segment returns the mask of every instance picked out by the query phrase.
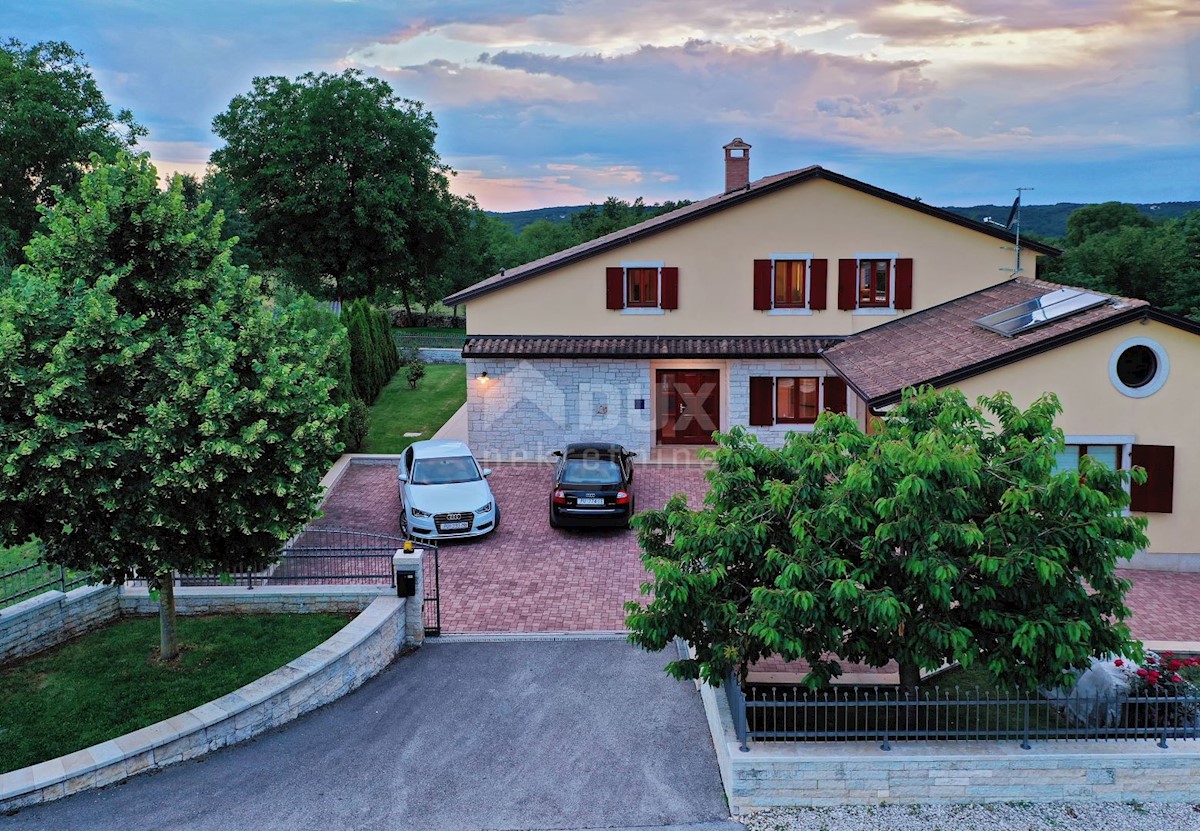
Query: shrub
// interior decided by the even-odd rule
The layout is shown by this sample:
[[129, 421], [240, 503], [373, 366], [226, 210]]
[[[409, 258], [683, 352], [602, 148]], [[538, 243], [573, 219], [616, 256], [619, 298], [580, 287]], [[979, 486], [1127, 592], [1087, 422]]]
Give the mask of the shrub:
[[347, 442], [346, 451], [353, 452], [360, 450], [367, 437], [369, 425], [369, 413], [367, 405], [359, 397], [353, 397], [350, 401], [348, 417]]
[[426, 363], [419, 358], [408, 361], [406, 373], [407, 381], [411, 389], [416, 390], [419, 382], [423, 378], [426, 373]]

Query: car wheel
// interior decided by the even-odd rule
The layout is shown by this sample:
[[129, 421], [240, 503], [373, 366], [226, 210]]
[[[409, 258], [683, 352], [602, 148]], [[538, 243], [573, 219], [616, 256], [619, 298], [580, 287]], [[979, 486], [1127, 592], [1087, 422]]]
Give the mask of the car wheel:
[[636, 500], [632, 500], [630, 505], [630, 509], [629, 516], [625, 523], [624, 528], [627, 530], [631, 529], [631, 521], [633, 517], [636, 513]]
[[560, 528], [561, 527], [558, 521], [555, 516], [552, 505], [549, 509], [549, 526], [554, 529]]
[[500, 527], [501, 515], [501, 510], [498, 503], [495, 508], [495, 516], [492, 529], [492, 532], [495, 532]]
[[406, 537], [410, 536], [408, 528], [407, 517], [407, 512], [402, 508], [400, 513], [398, 522], [400, 531], [402, 536]]

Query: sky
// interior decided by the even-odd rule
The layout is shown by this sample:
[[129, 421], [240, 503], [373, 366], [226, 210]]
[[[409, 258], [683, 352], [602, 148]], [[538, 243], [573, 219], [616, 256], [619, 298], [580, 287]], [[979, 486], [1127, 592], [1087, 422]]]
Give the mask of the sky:
[[648, 202], [703, 198], [723, 190], [723, 144], [738, 136], [751, 144], [752, 179], [814, 164], [935, 205], [1006, 204], [1020, 187], [1032, 187], [1025, 203], [1120, 201], [1159, 202], [1200, 199], [1200, 2], [1194, 0], [528, 0], [7, 0], [0, 7], [0, 35], [25, 41], [64, 40], [84, 53], [110, 105], [129, 108], [150, 133], [142, 144], [162, 171], [200, 172], [218, 143], [210, 121], [259, 76], [356, 69], [388, 81], [400, 96], [425, 102], [439, 123], [437, 151], [455, 171], [454, 191], [474, 195], [483, 209], [504, 211], [642, 197]]

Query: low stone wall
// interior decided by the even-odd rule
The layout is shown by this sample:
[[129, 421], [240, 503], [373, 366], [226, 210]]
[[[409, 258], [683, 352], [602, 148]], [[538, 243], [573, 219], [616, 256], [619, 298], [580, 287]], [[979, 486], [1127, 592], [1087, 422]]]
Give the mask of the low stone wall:
[[735, 813], [776, 806], [825, 806], [886, 803], [957, 803], [1081, 801], [1086, 802], [1188, 802], [1200, 800], [1200, 742], [1171, 742], [1168, 749], [1160, 749], [1153, 741], [1110, 743], [1089, 742], [1035, 743], [1031, 750], [1021, 750], [1017, 742], [940, 742], [894, 743], [888, 752], [871, 742], [833, 743], [751, 743], [749, 752], [740, 751], [724, 692], [704, 685], [701, 690], [729, 804]]
[[462, 364], [466, 361], [462, 356], [462, 350], [453, 348], [423, 347], [418, 350], [419, 358], [429, 364]]
[[342, 697], [382, 670], [396, 658], [405, 643], [406, 600], [392, 596], [377, 596], [350, 624], [319, 646], [276, 671], [229, 694], [180, 715], [126, 735], [59, 758], [0, 775], [0, 813], [52, 800], [80, 791], [114, 783], [144, 771], [176, 763], [243, 740], [286, 723], [311, 710]]
[[[180, 615], [306, 613], [320, 612], [358, 614], [381, 596], [394, 595], [395, 589], [388, 586], [313, 586], [300, 585], [296, 586], [263, 586], [249, 589], [244, 586], [180, 587], [175, 590], [176, 613]], [[158, 615], [159, 604], [151, 598], [147, 588], [123, 588], [117, 598], [122, 615]]]
[[50, 591], [0, 610], [0, 663], [28, 656], [66, 641], [106, 623], [120, 615], [118, 587], [113, 586], [86, 586], [66, 592]]

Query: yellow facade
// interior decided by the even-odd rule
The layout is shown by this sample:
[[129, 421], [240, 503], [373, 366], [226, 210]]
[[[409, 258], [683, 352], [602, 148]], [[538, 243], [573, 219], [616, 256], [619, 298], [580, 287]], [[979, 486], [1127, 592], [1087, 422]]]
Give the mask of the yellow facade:
[[[1004, 390], [1012, 394], [1017, 404], [1025, 407], [1045, 392], [1055, 392], [1064, 407], [1059, 423], [1069, 441], [1087, 437], [1100, 444], [1103, 437], [1128, 437], [1133, 444], [1166, 445], [1175, 447], [1175, 480], [1173, 513], [1150, 513], [1148, 556], [1158, 559], [1143, 565], [1171, 568], [1168, 556], [1200, 552], [1195, 515], [1200, 508], [1200, 435], [1195, 428], [1200, 406], [1200, 336], [1155, 321], [1130, 323], [958, 383], [958, 387], [972, 399]], [[1166, 382], [1157, 392], [1143, 398], [1132, 398], [1119, 391], [1110, 379], [1110, 360], [1126, 341], [1136, 337], [1152, 339], [1166, 351], [1170, 364]]]
[[[918, 311], [1010, 279], [1015, 257], [1002, 240], [827, 180], [813, 179], [770, 193], [474, 299], [467, 304], [467, 328], [470, 335], [847, 335], [893, 320], [910, 312], [883, 314], [837, 310], [838, 259], [877, 253], [914, 259], [913, 311]], [[805, 315], [773, 314], [753, 309], [753, 261], [779, 254], [808, 254], [828, 261], [828, 308]], [[605, 267], [642, 262], [679, 267], [679, 309], [657, 314], [633, 314], [606, 309]], [[1034, 274], [1035, 253], [1026, 249], [1023, 265], [1026, 273]]]

